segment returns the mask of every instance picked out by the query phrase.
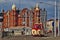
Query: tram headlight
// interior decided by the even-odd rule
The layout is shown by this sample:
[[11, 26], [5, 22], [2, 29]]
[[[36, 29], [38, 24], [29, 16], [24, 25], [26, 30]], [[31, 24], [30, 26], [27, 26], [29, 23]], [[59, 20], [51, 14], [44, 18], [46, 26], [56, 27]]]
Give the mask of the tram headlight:
[[40, 35], [41, 31], [39, 30], [37, 30], [37, 34]]
[[36, 30], [33, 29], [32, 31], [32, 35], [36, 35], [37, 31], [36, 33]]

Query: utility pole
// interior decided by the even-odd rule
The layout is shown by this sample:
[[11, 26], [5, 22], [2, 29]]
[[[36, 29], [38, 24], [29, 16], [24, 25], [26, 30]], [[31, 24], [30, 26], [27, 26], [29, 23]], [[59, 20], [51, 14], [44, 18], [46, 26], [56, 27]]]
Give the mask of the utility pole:
[[59, 17], [60, 13], [59, 15], [59, 6], [58, 9], [58, 37], [59, 35], [59, 19], [60, 21]]
[[56, 0], [55, 1], [55, 14], [54, 23], [55, 21], [54, 26], [54, 37], [56, 37]]

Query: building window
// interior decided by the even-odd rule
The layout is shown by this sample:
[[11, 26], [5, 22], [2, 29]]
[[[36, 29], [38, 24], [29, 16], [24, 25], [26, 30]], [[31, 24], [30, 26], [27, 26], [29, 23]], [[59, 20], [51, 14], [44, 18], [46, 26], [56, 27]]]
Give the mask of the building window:
[[22, 17], [23, 19], [23, 23], [22, 23], [24, 27], [25, 25], [25, 12]]
[[25, 21], [24, 20], [22, 24], [23, 24], [24, 27], [25, 25]]
[[40, 23], [40, 19], [38, 19], [39, 24]]
[[40, 15], [37, 16], [40, 17]]
[[23, 15], [23, 21], [25, 21], [25, 12]]

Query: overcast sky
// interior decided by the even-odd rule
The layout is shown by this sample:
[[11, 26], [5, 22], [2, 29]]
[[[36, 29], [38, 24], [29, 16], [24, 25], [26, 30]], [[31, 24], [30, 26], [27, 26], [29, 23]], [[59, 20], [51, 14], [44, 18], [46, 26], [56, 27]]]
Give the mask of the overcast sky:
[[[17, 8], [23, 9], [23, 8], [31, 8], [31, 7], [35, 7], [35, 4], [39, 2], [45, 2], [46, 3], [52, 4], [52, 5], [47, 5], [47, 4], [41, 4], [41, 3], [39, 3], [39, 7], [43, 9], [43, 8], [46, 8], [47, 11], [47, 15], [48, 16], [47, 19], [51, 19], [51, 18], [54, 18], [55, 8], [54, 8], [55, 6], [52, 6], [52, 5], [55, 5], [55, 0], [0, 0], [0, 11], [1, 11], [1, 9], [4, 9], [4, 10], [11, 10], [11, 6], [12, 6], [12, 4], [15, 4]], [[60, 0], [56, 0], [57, 1], [57, 5], [60, 6]], [[57, 14], [58, 14], [58, 8], [57, 8]], [[59, 7], [60, 8], [60, 7]], [[59, 9], [60, 10], [60, 9]], [[58, 16], [58, 15], [57, 16]]]

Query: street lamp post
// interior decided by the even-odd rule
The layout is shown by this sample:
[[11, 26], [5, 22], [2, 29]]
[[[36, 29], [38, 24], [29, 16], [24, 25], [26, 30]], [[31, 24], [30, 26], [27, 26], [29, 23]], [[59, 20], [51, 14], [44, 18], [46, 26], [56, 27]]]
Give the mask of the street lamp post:
[[60, 25], [59, 20], [60, 20], [59, 17], [59, 6], [58, 9], [58, 37], [59, 35], [59, 23]]
[[55, 14], [54, 23], [55, 21], [54, 26], [54, 37], [56, 37], [56, 0], [55, 1]]

